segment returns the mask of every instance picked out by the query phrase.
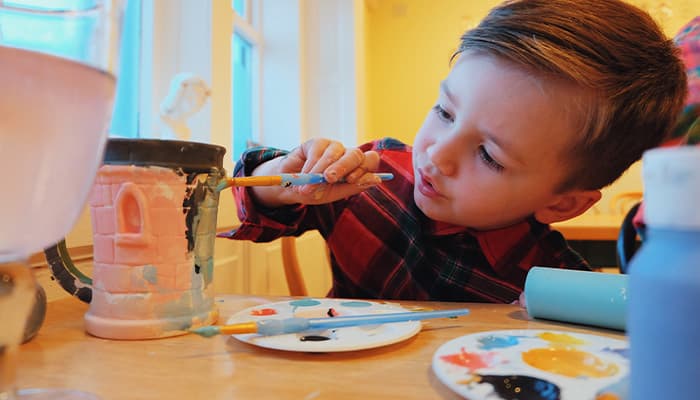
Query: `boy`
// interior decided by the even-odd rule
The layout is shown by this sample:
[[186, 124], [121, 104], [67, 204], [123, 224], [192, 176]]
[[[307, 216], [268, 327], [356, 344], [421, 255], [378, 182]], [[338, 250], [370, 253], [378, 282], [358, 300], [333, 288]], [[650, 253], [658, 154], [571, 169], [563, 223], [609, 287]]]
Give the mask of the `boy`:
[[[478, 26], [463, 35], [451, 72], [441, 84], [438, 99], [417, 134], [412, 148], [389, 138], [348, 150], [339, 142], [323, 139], [309, 140], [289, 153], [269, 148], [254, 149], [244, 154], [233, 175], [268, 175], [286, 172], [323, 172], [329, 184], [293, 188], [263, 187], [234, 189], [242, 225], [225, 237], [265, 241], [316, 229], [324, 236], [332, 256], [333, 286], [328, 296], [341, 297], [462, 301], [514, 302], [522, 291], [527, 271], [534, 265], [588, 270], [587, 264], [549, 224], [578, 216], [600, 199], [600, 189], [617, 179], [646, 149], [657, 145], [666, 137], [681, 109], [686, 90], [685, 74], [676, 49], [646, 13], [618, 0], [524, 0], [506, 2], [492, 10]], [[392, 172], [396, 178], [380, 184], [373, 171]], [[335, 183], [343, 177], [348, 183]]]

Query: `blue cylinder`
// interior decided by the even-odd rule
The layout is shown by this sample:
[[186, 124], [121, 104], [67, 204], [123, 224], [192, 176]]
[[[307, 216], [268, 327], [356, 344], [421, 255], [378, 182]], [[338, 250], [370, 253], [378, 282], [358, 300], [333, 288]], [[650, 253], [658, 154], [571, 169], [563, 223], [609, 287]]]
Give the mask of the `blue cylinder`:
[[630, 344], [631, 377], [630, 382], [630, 400], [654, 400], [663, 399], [684, 400], [699, 399], [698, 380], [700, 376], [700, 322], [698, 318], [700, 306], [700, 231], [648, 228], [643, 245], [630, 264], [630, 302], [627, 322]]
[[533, 267], [528, 273], [525, 284], [525, 298], [528, 314], [533, 317], [615, 329], [624, 331], [627, 305], [627, 289], [628, 279], [627, 275], [538, 267]]

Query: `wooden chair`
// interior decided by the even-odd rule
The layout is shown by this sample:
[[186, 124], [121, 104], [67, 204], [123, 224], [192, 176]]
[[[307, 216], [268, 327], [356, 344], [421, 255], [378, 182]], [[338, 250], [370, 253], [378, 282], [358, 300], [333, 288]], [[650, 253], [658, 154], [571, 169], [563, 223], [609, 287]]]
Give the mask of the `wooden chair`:
[[620, 273], [624, 274], [629, 272], [629, 263], [640, 245], [641, 240], [643, 236], [643, 232], [639, 232], [632, 222], [642, 202], [638, 202], [628, 210], [621, 225], [616, 244], [616, 255]]
[[296, 237], [281, 237], [281, 250], [284, 270], [290, 295], [295, 296], [307, 296], [308, 292], [303, 277], [298, 259], [296, 247]]
[[[299, 261], [297, 249], [297, 237], [280, 237], [281, 247], [281, 251], [284, 271], [290, 295], [295, 296], [309, 296], [309, 294]], [[327, 245], [324, 244], [326, 264], [330, 266], [330, 251]], [[311, 287], [313, 288], [313, 281]]]

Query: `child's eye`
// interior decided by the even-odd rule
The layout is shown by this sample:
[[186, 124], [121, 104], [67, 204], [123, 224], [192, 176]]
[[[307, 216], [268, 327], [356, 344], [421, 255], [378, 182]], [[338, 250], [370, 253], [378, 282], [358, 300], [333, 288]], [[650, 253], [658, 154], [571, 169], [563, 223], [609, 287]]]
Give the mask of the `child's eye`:
[[483, 145], [480, 145], [478, 149], [479, 155], [483, 162], [490, 168], [497, 172], [500, 172], [505, 168], [492, 158]]
[[454, 119], [451, 114], [444, 109], [440, 104], [438, 104], [433, 107], [433, 111], [437, 114], [440, 119], [446, 122], [450, 122], [450, 123], [454, 122]]

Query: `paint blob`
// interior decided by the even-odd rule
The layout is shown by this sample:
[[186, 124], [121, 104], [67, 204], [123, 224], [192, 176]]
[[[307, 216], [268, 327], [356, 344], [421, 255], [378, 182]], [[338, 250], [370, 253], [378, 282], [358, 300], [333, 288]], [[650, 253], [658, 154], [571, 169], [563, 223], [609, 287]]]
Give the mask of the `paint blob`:
[[257, 309], [251, 310], [250, 315], [257, 316], [265, 316], [278, 314], [276, 310], [272, 308], [263, 308], [261, 309]]
[[306, 341], [316, 341], [316, 342], [320, 341], [324, 341], [331, 340], [331, 338], [326, 336], [318, 335], [305, 335], [307, 336], [302, 336], [298, 339], [303, 342]]
[[581, 339], [575, 337], [568, 334], [562, 333], [544, 332], [536, 336], [544, 340], [549, 342], [553, 344], [574, 345], [581, 345], [587, 343]]
[[341, 306], [346, 307], [371, 307], [372, 303], [367, 302], [363, 301], [347, 301], [340, 303]]
[[514, 346], [520, 343], [519, 342], [518, 338], [514, 336], [499, 336], [491, 335], [478, 339], [480, 348], [486, 350], [490, 350], [498, 348], [505, 348]]
[[528, 376], [510, 375], [503, 376], [495, 375], [478, 375], [479, 381], [483, 383], [487, 383], [493, 386], [495, 392], [504, 400], [560, 400], [560, 390], [558, 386], [548, 381]]
[[296, 300], [289, 302], [289, 306], [290, 305], [294, 307], [306, 307], [315, 306], [321, 304], [321, 302], [317, 300], [311, 299], [299, 299], [301, 300]]
[[460, 353], [440, 356], [442, 360], [451, 364], [467, 368], [470, 372], [482, 368], [490, 367], [493, 361], [493, 353], [484, 353], [484, 354], [468, 352], [463, 349]]
[[602, 349], [602, 351], [611, 353], [616, 354], [627, 359], [629, 359], [629, 349], [627, 348], [613, 348], [607, 347]]
[[522, 360], [533, 367], [548, 372], [569, 377], [587, 377], [598, 378], [614, 376], [619, 372], [618, 366], [613, 363], [607, 363], [591, 353], [569, 348], [537, 348], [522, 353]]

